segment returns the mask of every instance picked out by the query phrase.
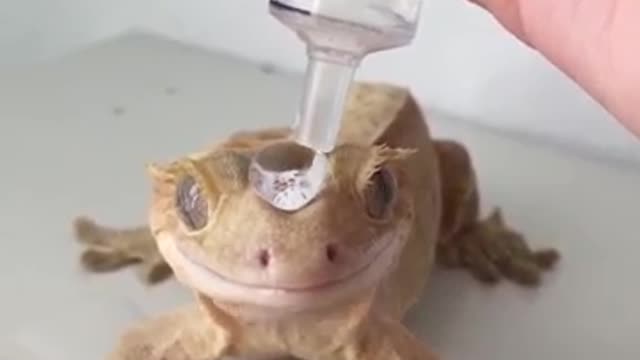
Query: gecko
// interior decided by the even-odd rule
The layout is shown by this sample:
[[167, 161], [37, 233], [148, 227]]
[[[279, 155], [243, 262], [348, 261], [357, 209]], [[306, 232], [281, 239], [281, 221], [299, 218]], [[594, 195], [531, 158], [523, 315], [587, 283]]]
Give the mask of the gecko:
[[309, 150], [297, 144], [290, 129], [278, 127], [238, 131], [206, 148], [163, 163], [147, 164], [151, 190], [147, 224], [129, 228], [108, 226], [82, 214], [72, 222], [77, 240], [85, 246], [79, 259], [89, 272], [110, 272], [135, 264], [143, 283], [156, 284], [173, 277], [193, 293], [194, 302], [131, 325], [120, 335], [108, 360], [212, 360], [228, 358], [256, 359], [353, 360], [423, 360], [440, 358], [435, 350], [412, 334], [402, 321], [409, 310], [416, 304], [435, 266], [462, 271], [484, 284], [498, 284], [502, 279], [524, 287], [540, 286], [544, 273], [554, 267], [561, 255], [552, 247], [533, 249], [521, 233], [507, 225], [499, 206], [482, 218], [477, 177], [468, 148], [455, 140], [432, 137], [426, 117], [410, 89], [389, 83], [359, 81], [350, 88], [335, 148], [327, 154], [327, 171], [321, 192], [303, 208], [295, 211], [281, 211], [258, 196], [249, 184], [251, 158], [259, 153], [277, 167], [304, 167], [309, 161]]

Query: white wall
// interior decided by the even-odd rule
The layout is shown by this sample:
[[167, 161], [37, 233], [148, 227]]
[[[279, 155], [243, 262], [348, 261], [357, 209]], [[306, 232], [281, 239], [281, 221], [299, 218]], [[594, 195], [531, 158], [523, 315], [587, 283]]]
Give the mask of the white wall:
[[0, 0], [0, 65], [10, 66], [39, 61], [65, 53], [93, 41], [110, 36], [128, 28], [140, 20], [142, 6], [152, 2], [147, 0]]
[[[602, 150], [612, 155], [640, 160], [640, 143], [559, 72], [503, 31], [489, 16], [462, 0], [426, 0], [419, 33], [412, 47], [374, 55], [366, 59], [357, 77], [385, 79], [410, 85], [425, 103], [433, 109], [449, 112], [473, 121], [506, 129], [523, 130], [534, 135], [547, 135], [560, 142]], [[266, 0], [0, 0], [0, 63], [13, 64], [37, 61], [59, 55], [77, 47], [134, 27], [152, 30], [174, 38], [210, 48], [221, 49], [258, 61], [271, 63], [283, 68], [303, 70], [305, 62], [303, 47], [299, 41], [266, 13]]]

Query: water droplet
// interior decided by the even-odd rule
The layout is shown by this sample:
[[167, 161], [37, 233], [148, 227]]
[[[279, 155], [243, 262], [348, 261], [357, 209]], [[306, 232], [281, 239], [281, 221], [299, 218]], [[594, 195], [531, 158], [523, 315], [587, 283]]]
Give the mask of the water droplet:
[[323, 153], [317, 152], [298, 144], [284, 143], [270, 146], [265, 149], [254, 158], [250, 167], [249, 176], [250, 183], [256, 193], [263, 199], [278, 209], [289, 211], [299, 210], [312, 201], [323, 188], [328, 162], [327, 158]]

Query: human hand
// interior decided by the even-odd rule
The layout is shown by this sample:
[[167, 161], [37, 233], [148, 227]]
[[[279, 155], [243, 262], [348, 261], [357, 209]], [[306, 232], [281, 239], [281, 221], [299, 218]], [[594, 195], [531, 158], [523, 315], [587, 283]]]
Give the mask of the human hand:
[[640, 137], [640, 23], [637, 19], [640, 12], [640, 1], [636, 0], [469, 0], [489, 11], [504, 27], [522, 41], [539, 52], [548, 60], [571, 78], [631, 131]]

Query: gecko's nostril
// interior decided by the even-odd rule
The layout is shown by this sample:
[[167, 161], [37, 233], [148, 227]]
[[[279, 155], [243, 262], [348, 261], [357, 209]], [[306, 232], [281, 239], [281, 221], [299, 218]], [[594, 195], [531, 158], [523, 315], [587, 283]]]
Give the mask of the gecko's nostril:
[[326, 257], [329, 262], [332, 263], [336, 262], [336, 261], [338, 257], [338, 251], [336, 246], [332, 244], [328, 244], [326, 248]]
[[260, 251], [258, 255], [259, 264], [264, 268], [268, 267], [271, 259], [271, 256], [268, 250], [264, 250], [264, 249]]

